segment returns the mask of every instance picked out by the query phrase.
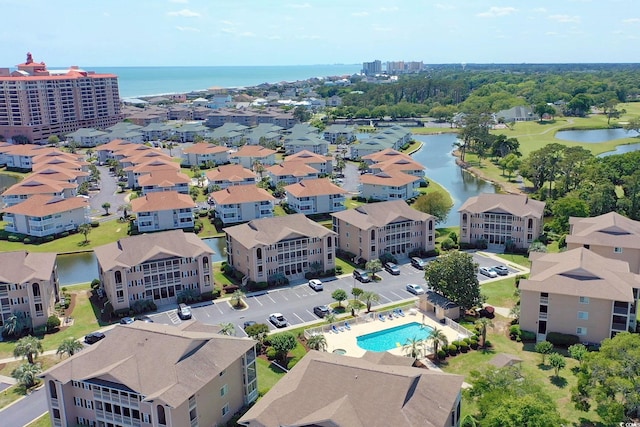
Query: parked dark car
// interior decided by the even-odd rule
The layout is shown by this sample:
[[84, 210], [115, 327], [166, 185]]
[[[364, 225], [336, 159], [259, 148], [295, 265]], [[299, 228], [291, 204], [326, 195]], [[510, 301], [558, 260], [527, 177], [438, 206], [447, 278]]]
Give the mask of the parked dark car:
[[323, 306], [315, 306], [313, 309], [314, 314], [321, 318], [323, 318], [329, 314], [331, 313], [331, 309], [326, 305], [321, 305]]
[[423, 270], [427, 264], [425, 260], [421, 258], [417, 257], [412, 257], [411, 260], [411, 264], [412, 266], [421, 270]]
[[398, 266], [394, 263], [390, 262], [388, 262], [384, 264], [384, 269], [389, 273], [393, 275], [398, 275], [400, 274], [400, 270]]
[[371, 281], [371, 277], [369, 275], [367, 271], [361, 269], [357, 269], [353, 271], [353, 277], [357, 280], [363, 283], [366, 283]]
[[85, 336], [84, 341], [88, 344], [93, 344], [105, 338], [105, 334], [101, 332], [96, 331], [89, 334]]
[[150, 317], [146, 315], [136, 316], [135, 320], [140, 321], [147, 323], [154, 323], [153, 319]]
[[248, 320], [250, 321], [245, 321], [242, 328], [246, 330], [247, 328], [256, 324], [256, 321]]

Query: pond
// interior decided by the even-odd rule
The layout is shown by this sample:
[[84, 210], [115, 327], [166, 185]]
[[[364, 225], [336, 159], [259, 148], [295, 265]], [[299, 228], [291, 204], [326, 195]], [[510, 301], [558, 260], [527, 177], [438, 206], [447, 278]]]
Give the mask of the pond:
[[555, 135], [556, 138], [561, 140], [585, 143], [600, 143], [618, 139], [635, 137], [639, 135], [637, 131], [627, 131], [621, 128], [617, 128], [613, 129], [603, 129], [581, 130], [574, 130], [558, 131]]
[[597, 156], [598, 157], [604, 157], [614, 155], [622, 154], [626, 153], [640, 150], [640, 143], [632, 143], [634, 144], [629, 144], [619, 145], [615, 147], [615, 150], [602, 153]]
[[427, 178], [437, 182], [449, 191], [454, 203], [446, 221], [438, 226], [455, 226], [459, 225], [458, 209], [468, 198], [483, 193], [496, 193], [498, 187], [491, 183], [480, 179], [458, 166], [452, 153], [453, 145], [457, 138], [456, 134], [447, 133], [436, 135], [414, 135], [414, 139], [423, 143], [422, 148], [411, 156], [424, 166]]
[[[93, 279], [98, 278], [98, 269], [97, 260], [93, 251], [91, 252], [79, 253], [60, 255], [57, 256], [58, 272], [59, 281], [61, 286], [66, 286], [81, 283], [91, 282]], [[202, 240], [215, 251], [212, 257], [213, 262], [218, 262], [226, 260], [226, 244], [224, 236], [219, 238], [213, 238], [204, 239]]]
[[1, 173], [0, 174], [0, 193], [4, 192], [5, 190], [20, 181], [20, 178], [17, 176]]

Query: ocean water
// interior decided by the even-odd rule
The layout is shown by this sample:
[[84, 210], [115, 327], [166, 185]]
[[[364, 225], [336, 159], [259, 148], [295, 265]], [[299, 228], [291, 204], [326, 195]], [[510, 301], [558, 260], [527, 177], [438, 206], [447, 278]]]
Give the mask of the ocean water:
[[360, 72], [361, 64], [337, 64], [333, 65], [266, 66], [221, 66], [199, 67], [82, 67], [83, 69], [100, 73], [112, 73], [118, 75], [120, 97], [125, 98], [173, 93], [184, 93], [205, 90], [212, 87], [223, 87], [227, 88], [253, 86], [264, 83], [275, 83], [283, 81], [292, 81], [303, 80], [314, 77], [345, 76]]

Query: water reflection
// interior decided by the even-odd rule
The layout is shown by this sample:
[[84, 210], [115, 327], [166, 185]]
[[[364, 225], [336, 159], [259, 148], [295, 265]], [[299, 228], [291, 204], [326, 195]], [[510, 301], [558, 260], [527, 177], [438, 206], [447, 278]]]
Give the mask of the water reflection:
[[635, 137], [639, 135], [637, 131], [627, 131], [622, 128], [617, 128], [613, 129], [603, 129], [581, 130], [574, 130], [558, 131], [555, 135], [556, 138], [561, 140], [585, 143], [599, 143], [619, 139]]

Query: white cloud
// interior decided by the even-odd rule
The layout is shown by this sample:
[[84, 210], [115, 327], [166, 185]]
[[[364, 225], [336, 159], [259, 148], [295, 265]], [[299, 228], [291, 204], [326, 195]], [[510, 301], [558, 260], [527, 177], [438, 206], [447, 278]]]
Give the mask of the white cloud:
[[277, 35], [270, 35], [272, 36], [267, 36], [267, 39], [272, 40], [281, 40], [282, 38], [281, 36]]
[[379, 32], [389, 32], [393, 31], [393, 28], [389, 27], [385, 27], [375, 26], [373, 28], [374, 31]]
[[580, 23], [581, 19], [580, 16], [561, 15], [557, 14], [558, 15], [550, 15], [548, 18], [552, 20], [556, 21], [560, 23]]
[[200, 13], [195, 12], [188, 9], [183, 9], [179, 11], [175, 11], [169, 12], [166, 14], [170, 16], [191, 17], [197, 17], [201, 16]]
[[629, 19], [624, 19], [622, 22], [626, 24], [633, 23], [640, 23], [640, 18], [627, 18]]
[[365, 11], [361, 12], [355, 12], [351, 14], [352, 16], [357, 17], [365, 17], [369, 15], [369, 13]]
[[540, 13], [546, 13], [547, 11], [548, 10], [542, 7], [538, 8], [533, 9], [533, 12]]
[[251, 32], [241, 32], [237, 35], [244, 37], [255, 37], [255, 33]]
[[232, 21], [224, 20], [223, 20], [219, 22], [225, 25], [233, 26], [238, 25], [238, 24]]
[[396, 6], [391, 6], [393, 7], [381, 7], [379, 10], [382, 12], [394, 12], [399, 10], [400, 9]]
[[200, 30], [196, 28], [192, 27], [190, 27], [176, 26], [175, 28], [180, 31], [185, 32], [200, 32]]
[[311, 5], [308, 3], [295, 3], [287, 5], [292, 8], [298, 9], [311, 8]]
[[186, 4], [190, 1], [188, 0], [169, 0], [169, 2], [173, 3]]
[[455, 9], [455, 6], [448, 4], [437, 3], [435, 6], [437, 9], [444, 10], [451, 10]]
[[545, 35], [550, 36], [555, 36], [559, 35], [558, 33], [553, 31], [548, 31], [550, 32], [546, 32]]
[[492, 6], [488, 11], [480, 13], [477, 14], [478, 17], [491, 17], [506, 16], [511, 14], [517, 11], [518, 10], [512, 7], [500, 7]]
[[321, 39], [321, 37], [317, 35], [298, 35], [294, 38], [298, 39], [309, 40], [316, 40]]

